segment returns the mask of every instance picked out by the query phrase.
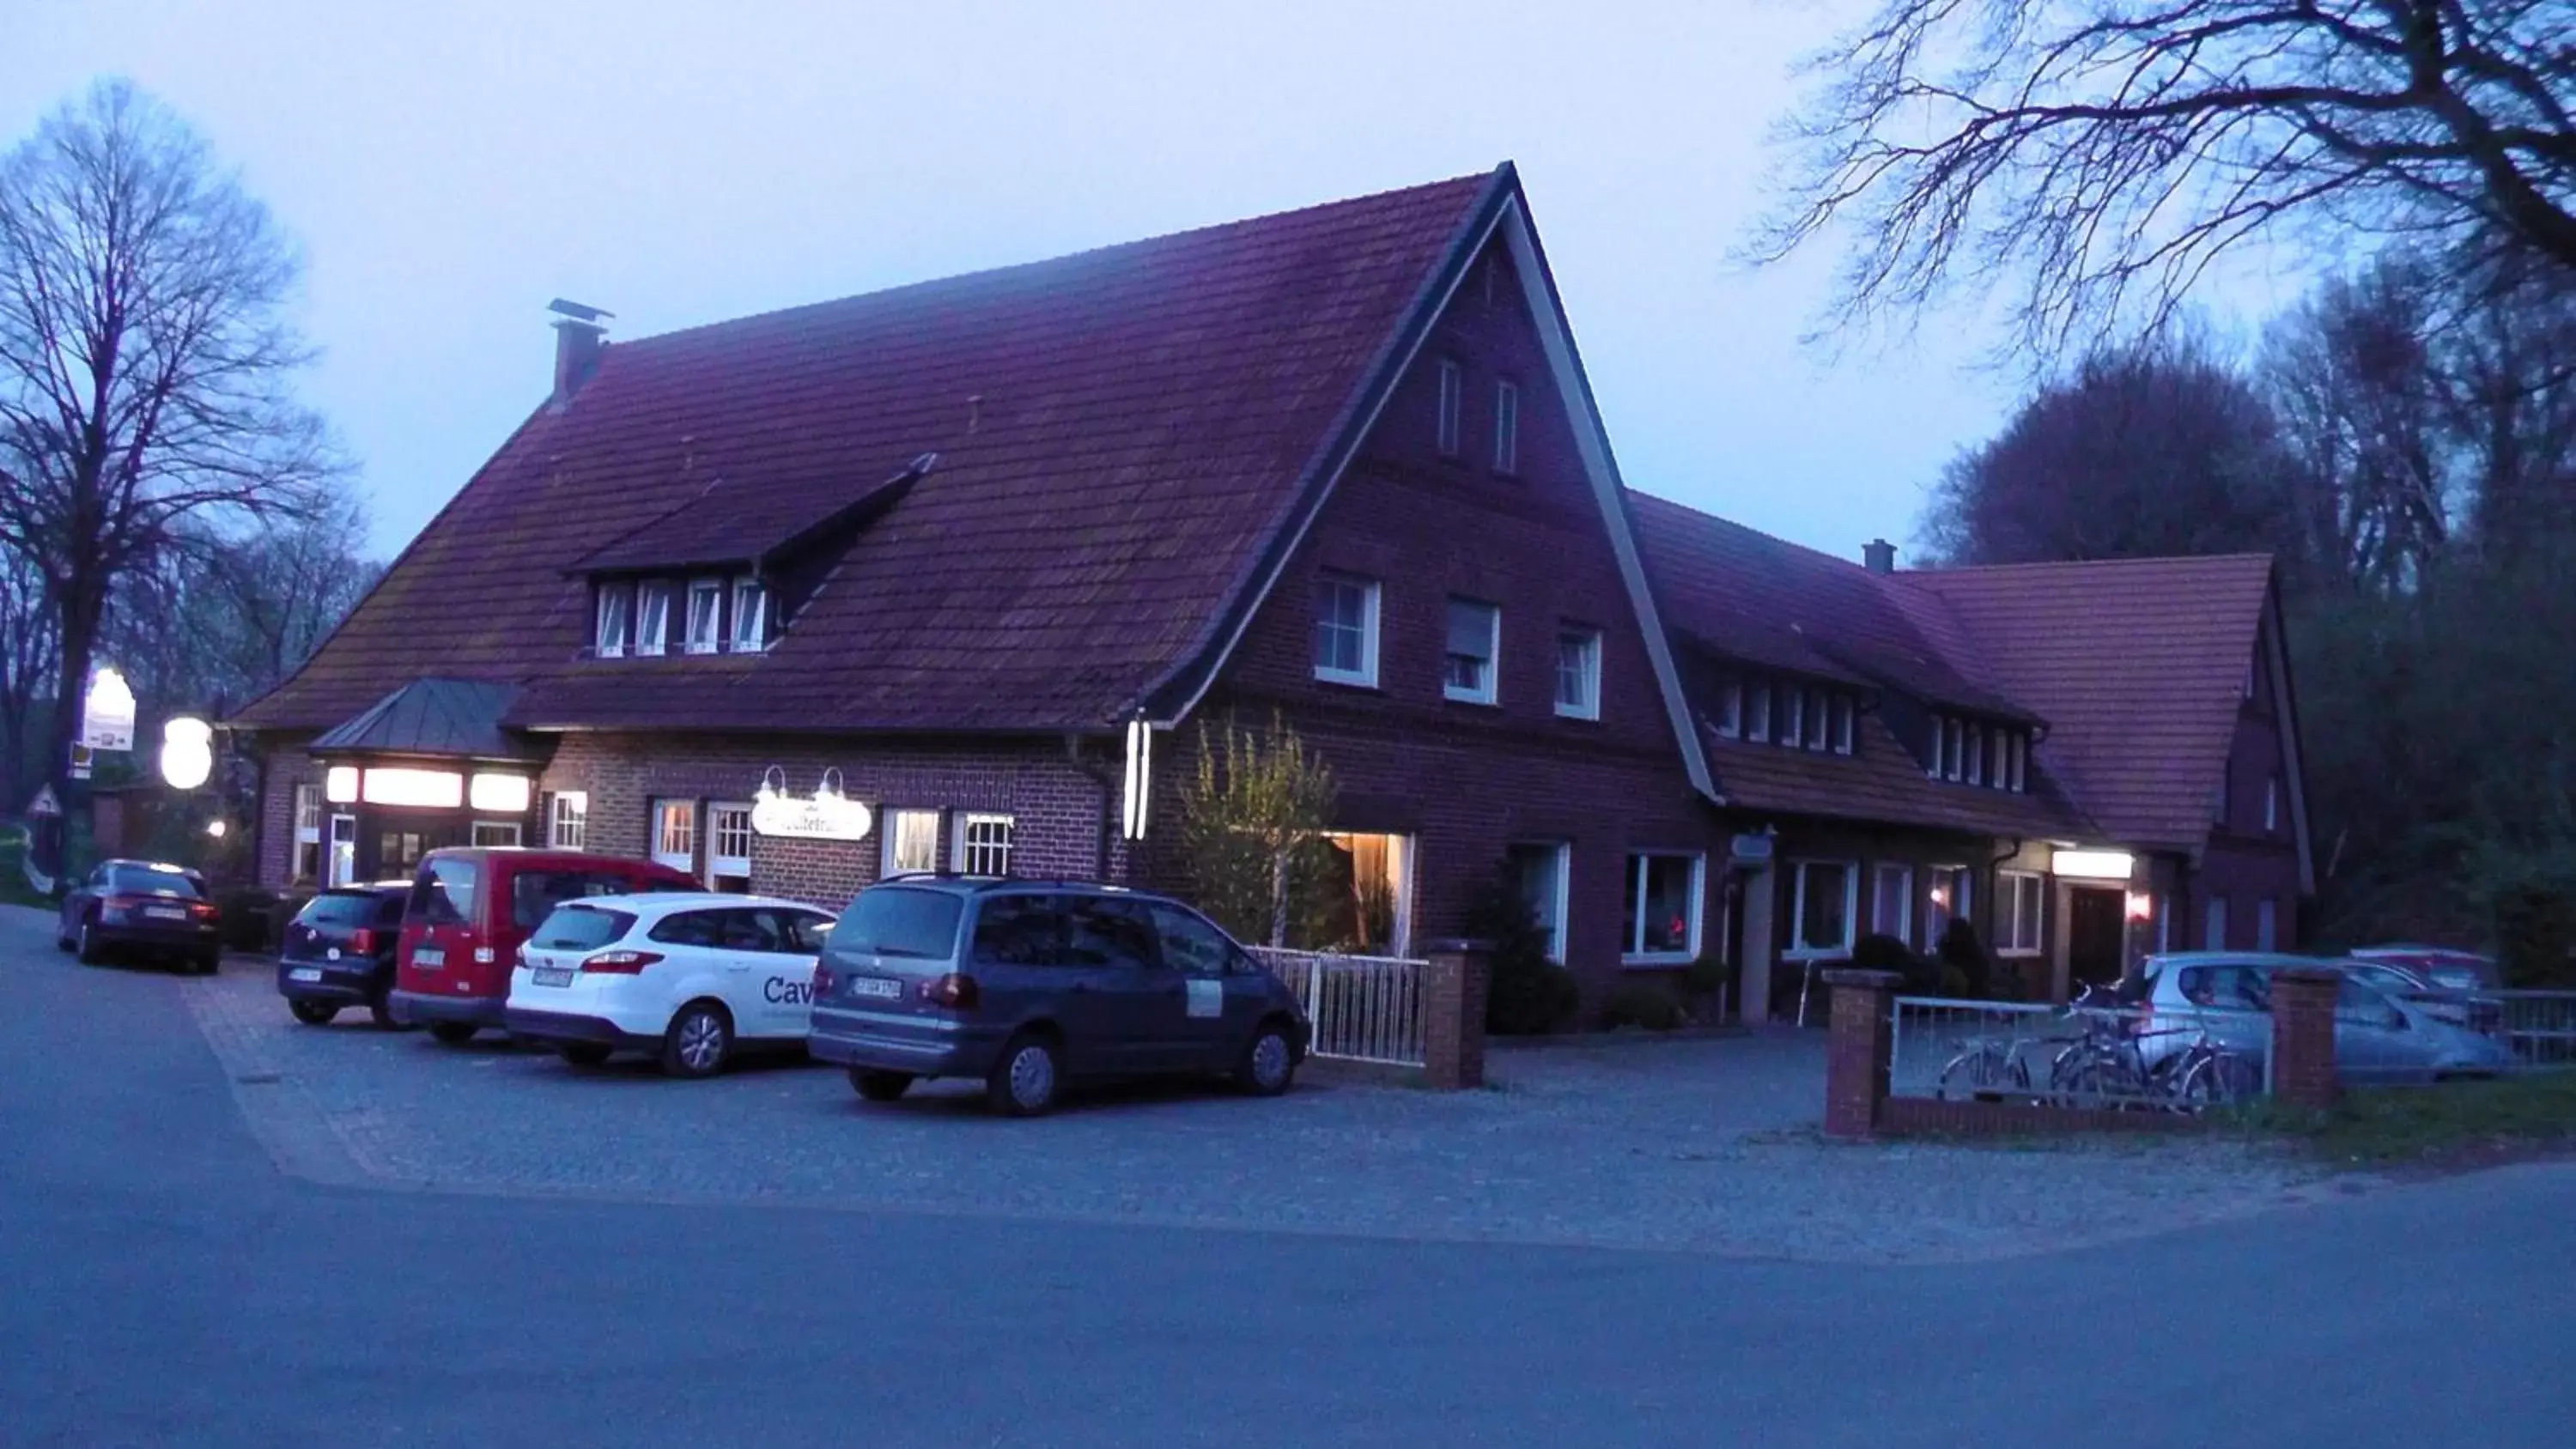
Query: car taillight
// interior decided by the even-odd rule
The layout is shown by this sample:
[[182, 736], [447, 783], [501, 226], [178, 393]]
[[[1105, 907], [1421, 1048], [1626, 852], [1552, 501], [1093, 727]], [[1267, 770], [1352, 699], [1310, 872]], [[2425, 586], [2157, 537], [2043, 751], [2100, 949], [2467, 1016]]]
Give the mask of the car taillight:
[[217, 907], [209, 902], [199, 902], [191, 905], [188, 910], [192, 918], [200, 921], [216, 919], [218, 912]]
[[350, 949], [359, 954], [372, 954], [376, 945], [374, 929], [370, 927], [362, 927], [353, 931], [350, 942]]
[[975, 1009], [980, 1003], [980, 988], [973, 977], [955, 973], [950, 973], [921, 982], [918, 988], [919, 997], [929, 1004], [951, 1010], [965, 1011]]
[[646, 967], [666, 959], [659, 953], [646, 951], [610, 950], [595, 953], [583, 959], [579, 969], [585, 973], [636, 974]]
[[812, 978], [811, 999], [819, 1000], [827, 996], [836, 988], [838, 979], [835, 974], [829, 967], [818, 960]]

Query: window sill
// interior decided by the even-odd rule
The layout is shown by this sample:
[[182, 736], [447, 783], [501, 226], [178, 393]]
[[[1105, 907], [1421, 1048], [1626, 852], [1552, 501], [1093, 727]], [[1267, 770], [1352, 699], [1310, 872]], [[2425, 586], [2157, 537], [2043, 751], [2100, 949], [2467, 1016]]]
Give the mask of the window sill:
[[2042, 949], [2037, 947], [2023, 948], [2009, 948], [1997, 947], [1995, 953], [1998, 957], [2022, 959], [2039, 957], [2044, 954]]
[[1483, 708], [1499, 708], [1498, 700], [1495, 696], [1457, 694], [1444, 690], [1443, 699], [1445, 703], [1468, 705]]
[[1853, 952], [1850, 946], [1819, 948], [1799, 948], [1782, 951], [1780, 959], [1785, 962], [1800, 964], [1812, 964], [1848, 960]]
[[1348, 676], [1317, 671], [1312, 675], [1315, 682], [1338, 688], [1383, 693], [1374, 677]]
[[1662, 953], [1623, 954], [1620, 961], [1621, 969], [1648, 970], [1687, 968], [1697, 959], [1693, 953]]
[[1601, 722], [1598, 711], [1587, 712], [1571, 711], [1559, 707], [1553, 715], [1557, 719], [1576, 723], [1595, 724]]

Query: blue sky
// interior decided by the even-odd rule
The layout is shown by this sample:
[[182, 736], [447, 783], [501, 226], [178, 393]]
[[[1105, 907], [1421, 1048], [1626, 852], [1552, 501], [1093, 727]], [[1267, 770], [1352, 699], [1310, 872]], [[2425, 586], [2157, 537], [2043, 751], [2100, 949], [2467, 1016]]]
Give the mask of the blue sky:
[[1518, 162], [1630, 483], [1848, 557], [1871, 535], [1908, 538], [1926, 486], [1955, 451], [1995, 430], [2017, 380], [1980, 365], [1995, 337], [1965, 318], [1823, 348], [1800, 343], [1826, 301], [1830, 256], [1749, 272], [1728, 260], [1762, 206], [1766, 129], [1795, 95], [1790, 62], [1828, 37], [1843, 7], [1750, 0], [1668, 5], [1090, 3], [1086, 4], [425, 4], [0, 0], [0, 139], [23, 137], [42, 112], [105, 72], [129, 75], [194, 121], [298, 240], [310, 259], [303, 325], [325, 354], [307, 388], [359, 461], [384, 555], [408, 540], [544, 392], [552, 353], [544, 302], [558, 294], [609, 308], [628, 337]]

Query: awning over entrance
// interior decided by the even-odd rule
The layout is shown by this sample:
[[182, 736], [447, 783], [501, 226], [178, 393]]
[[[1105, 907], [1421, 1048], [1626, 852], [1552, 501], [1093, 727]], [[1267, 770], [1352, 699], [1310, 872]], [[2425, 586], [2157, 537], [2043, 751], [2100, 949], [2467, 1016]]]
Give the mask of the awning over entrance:
[[420, 678], [400, 688], [315, 739], [308, 748], [311, 754], [428, 757], [514, 763], [542, 763], [544, 751], [527, 738], [502, 729], [500, 721], [520, 691], [516, 685], [451, 678]]

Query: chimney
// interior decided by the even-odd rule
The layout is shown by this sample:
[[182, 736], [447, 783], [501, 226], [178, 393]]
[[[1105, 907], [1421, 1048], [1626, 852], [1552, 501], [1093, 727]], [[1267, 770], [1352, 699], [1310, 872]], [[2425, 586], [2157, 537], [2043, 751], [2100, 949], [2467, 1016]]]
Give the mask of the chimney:
[[551, 405], [561, 409], [593, 374], [606, 348], [604, 320], [614, 315], [602, 309], [558, 298], [550, 302], [547, 309], [560, 317], [553, 325], [557, 335], [554, 375]]
[[1872, 574], [1891, 575], [1895, 570], [1896, 548], [1883, 538], [1872, 540], [1864, 546], [1863, 555], [1865, 566]]

